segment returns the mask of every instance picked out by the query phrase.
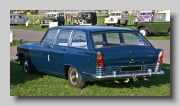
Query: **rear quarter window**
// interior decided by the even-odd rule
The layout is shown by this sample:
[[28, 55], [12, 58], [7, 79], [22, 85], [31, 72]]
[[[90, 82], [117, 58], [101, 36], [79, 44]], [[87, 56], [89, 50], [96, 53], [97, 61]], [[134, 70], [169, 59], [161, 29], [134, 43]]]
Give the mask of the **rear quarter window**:
[[137, 46], [149, 46], [149, 44], [139, 33], [123, 32], [104, 32], [102, 33], [96, 33], [92, 34], [92, 39], [94, 47], [94, 48], [98, 49], [99, 48], [106, 48], [118, 46], [134, 46], [132, 45]]
[[149, 44], [145, 42], [142, 37], [137, 34], [133, 33], [122, 33], [122, 36], [124, 40], [124, 43], [130, 45], [142, 45], [146, 46]]

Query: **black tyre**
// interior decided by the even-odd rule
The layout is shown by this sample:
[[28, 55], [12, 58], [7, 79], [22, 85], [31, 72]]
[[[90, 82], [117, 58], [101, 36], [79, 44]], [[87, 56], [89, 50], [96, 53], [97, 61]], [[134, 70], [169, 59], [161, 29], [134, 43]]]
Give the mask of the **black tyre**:
[[114, 23], [114, 27], [119, 27], [120, 26], [117, 22], [115, 25]]
[[25, 56], [24, 56], [22, 60], [22, 64], [23, 72], [27, 73], [28, 74], [33, 74], [34, 72], [32, 69], [32, 67], [30, 63]]
[[126, 20], [125, 24], [123, 25], [126, 26], [127, 26], [128, 21]]
[[168, 35], [170, 36], [170, 31], [169, 29]]
[[70, 86], [78, 88], [82, 88], [80, 89], [84, 88], [86, 81], [82, 79], [81, 75], [78, 73], [77, 69], [76, 69], [72, 67], [70, 67], [68, 73], [68, 79]]
[[144, 27], [142, 28], [140, 28], [139, 31], [143, 36], [147, 36], [148, 34], [148, 32], [146, 28]]
[[134, 26], [138, 25], [137, 24], [137, 22], [134, 22]]
[[44, 26], [41, 26], [41, 28], [44, 28]]
[[104, 25], [108, 26], [110, 25], [106, 24]]

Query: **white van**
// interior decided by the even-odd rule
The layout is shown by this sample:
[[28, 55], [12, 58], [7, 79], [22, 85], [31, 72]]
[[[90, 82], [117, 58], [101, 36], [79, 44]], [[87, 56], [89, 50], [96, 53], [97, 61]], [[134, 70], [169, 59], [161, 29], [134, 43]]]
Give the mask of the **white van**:
[[25, 24], [28, 19], [29, 18], [20, 14], [10, 14], [10, 25], [20, 25]]
[[107, 26], [112, 25], [120, 27], [118, 26], [122, 25], [127, 26], [129, 19], [129, 13], [126, 11], [114, 11], [110, 13], [108, 18], [105, 18], [105, 25]]

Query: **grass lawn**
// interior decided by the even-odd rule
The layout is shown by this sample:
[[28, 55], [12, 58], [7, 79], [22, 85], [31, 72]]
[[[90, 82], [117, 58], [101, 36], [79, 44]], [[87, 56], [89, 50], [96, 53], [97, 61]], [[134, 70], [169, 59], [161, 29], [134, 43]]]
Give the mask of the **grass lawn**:
[[121, 84], [115, 83], [106, 84], [103, 82], [89, 82], [87, 83], [85, 88], [83, 89], [73, 88], [69, 86], [68, 80], [61, 78], [43, 74], [39, 73], [36, 73], [32, 75], [30, 75], [23, 73], [21, 65], [17, 65], [15, 61], [13, 60], [11, 61], [10, 62], [10, 96], [170, 96], [170, 65], [165, 65], [161, 68], [165, 71], [165, 75], [163, 76], [156, 77], [152, 78], [147, 81], [143, 81], [135, 82], [134, 84], [130, 84], [120, 83]]
[[[13, 42], [10, 42], [10, 46], [16, 46], [20, 44], [20, 41], [18, 40], [13, 40]], [[23, 41], [22, 44], [25, 44], [29, 42], [30, 41]]]

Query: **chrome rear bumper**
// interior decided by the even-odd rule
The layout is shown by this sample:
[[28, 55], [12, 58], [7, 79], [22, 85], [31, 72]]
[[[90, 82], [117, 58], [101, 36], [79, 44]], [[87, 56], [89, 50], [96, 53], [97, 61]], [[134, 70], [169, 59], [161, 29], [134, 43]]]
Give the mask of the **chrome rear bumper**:
[[127, 74], [119, 74], [113, 73], [113, 75], [97, 76], [99, 75], [87, 73], [83, 72], [83, 74], [90, 76], [95, 80], [109, 80], [113, 79], [111, 80], [116, 79], [122, 79], [135, 78], [133, 77], [140, 78], [146, 78], [155, 76], [164, 75], [164, 71], [162, 70], [158, 71], [160, 72], [154, 72], [150, 71], [145, 73], [141, 73]]

